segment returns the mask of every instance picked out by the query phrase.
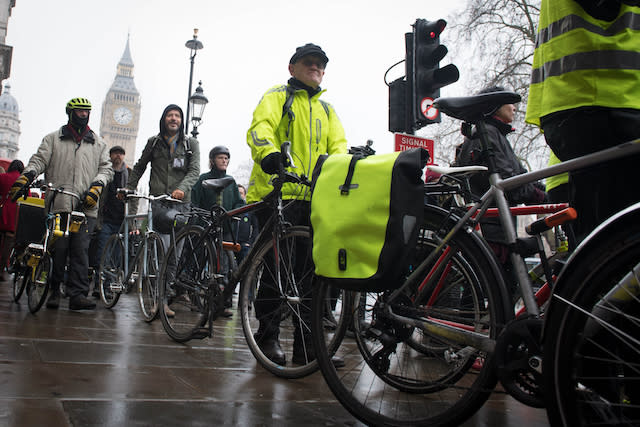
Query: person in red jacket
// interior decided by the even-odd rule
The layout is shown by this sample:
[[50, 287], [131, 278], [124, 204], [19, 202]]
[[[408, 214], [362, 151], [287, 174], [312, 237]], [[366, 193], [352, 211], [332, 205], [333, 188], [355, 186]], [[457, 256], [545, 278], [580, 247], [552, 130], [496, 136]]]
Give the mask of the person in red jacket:
[[24, 169], [23, 161], [17, 160], [13, 160], [10, 164], [6, 173], [0, 174], [0, 203], [2, 210], [0, 217], [0, 233], [2, 233], [2, 247], [0, 253], [0, 273], [3, 279], [6, 279], [5, 272], [8, 266], [8, 262], [11, 250], [15, 241], [16, 220], [17, 210], [17, 203], [12, 201], [7, 195], [12, 185], [21, 174]]

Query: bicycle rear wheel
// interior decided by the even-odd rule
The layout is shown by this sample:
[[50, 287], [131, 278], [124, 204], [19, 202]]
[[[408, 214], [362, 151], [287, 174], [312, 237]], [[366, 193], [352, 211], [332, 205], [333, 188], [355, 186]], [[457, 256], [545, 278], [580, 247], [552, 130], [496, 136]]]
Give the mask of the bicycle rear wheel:
[[[143, 318], [146, 322], [150, 322], [154, 320], [158, 312], [159, 291], [158, 290], [158, 278], [164, 254], [164, 250], [162, 240], [157, 234], [152, 233], [147, 236], [145, 245], [138, 250], [146, 250], [146, 258], [144, 253], [139, 256], [138, 275], [137, 281], [139, 302]], [[144, 274], [145, 270], [146, 263], [146, 274]]]
[[98, 283], [101, 299], [106, 308], [112, 308], [118, 302], [120, 295], [125, 290], [124, 275], [124, 245], [122, 240], [118, 234], [114, 234], [108, 239], [103, 252], [98, 272]]
[[46, 252], [35, 267], [35, 272], [33, 275], [30, 268], [27, 272], [27, 288], [28, 306], [31, 313], [35, 313], [42, 307], [47, 295], [49, 287], [49, 281], [52, 271], [52, 267], [51, 256]]
[[548, 415], [551, 425], [566, 425], [587, 426], [591, 425], [628, 426], [640, 424], [640, 215], [637, 211], [628, 220], [603, 229], [575, 253], [558, 279], [546, 320], [544, 348], [543, 370]]
[[[345, 358], [346, 366], [337, 370], [331, 362], [331, 352], [321, 335], [314, 335], [314, 342], [318, 351], [318, 363], [330, 389], [347, 410], [365, 423], [376, 425], [420, 426], [457, 425], [476, 412], [489, 396], [497, 380], [489, 354], [470, 347], [430, 335], [398, 320], [390, 318], [385, 311], [385, 305], [390, 304], [395, 313], [414, 319], [426, 318], [449, 324], [492, 338], [496, 337], [506, 315], [503, 297], [498, 289], [505, 289], [494, 260], [477, 235], [462, 231], [451, 240], [455, 270], [439, 291], [442, 295], [433, 297], [429, 305], [414, 298], [418, 290], [413, 290], [413, 296], [401, 296], [393, 301], [389, 301], [390, 292], [369, 292], [355, 293], [350, 309], [354, 339], [345, 338], [338, 347], [336, 354]], [[430, 230], [450, 230], [455, 219], [449, 218], [446, 211], [425, 207], [425, 219], [412, 265], [417, 265], [433, 248], [433, 240], [436, 236]], [[321, 319], [315, 311], [313, 321], [314, 330], [318, 330]], [[322, 301], [314, 301], [313, 311], [320, 309]], [[476, 360], [484, 362], [474, 369]], [[323, 293], [322, 282], [316, 291]]]
[[19, 302], [19, 300], [23, 293], [26, 286], [27, 280], [27, 274], [30, 270], [25, 266], [24, 266], [21, 260], [21, 257], [17, 256], [15, 248], [11, 250], [10, 261], [10, 269], [13, 274], [13, 298], [15, 302]]
[[[314, 285], [314, 267], [311, 256], [311, 237], [309, 227], [295, 226], [287, 229], [277, 243], [270, 239], [254, 250], [250, 267], [241, 284], [239, 300], [243, 329], [246, 340], [258, 363], [274, 375], [285, 378], [300, 378], [315, 372], [317, 368], [311, 335], [311, 290]], [[269, 340], [277, 340], [285, 355], [284, 365], [276, 360], [271, 360], [261, 347]], [[331, 317], [340, 319], [341, 303], [342, 299], [337, 296]]]
[[210, 308], [210, 293], [217, 289], [215, 250], [207, 237], [203, 238], [205, 233], [203, 228], [198, 226], [188, 226], [177, 235], [174, 243], [168, 249], [165, 256], [160, 275], [160, 317], [164, 328], [168, 335], [176, 342], [184, 342], [193, 338], [195, 330], [203, 327], [208, 320]]

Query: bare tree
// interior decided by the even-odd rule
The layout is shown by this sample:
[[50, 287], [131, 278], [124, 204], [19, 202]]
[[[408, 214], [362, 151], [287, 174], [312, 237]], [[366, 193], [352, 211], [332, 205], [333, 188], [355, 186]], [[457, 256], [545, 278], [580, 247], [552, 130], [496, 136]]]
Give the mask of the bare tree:
[[[477, 93], [481, 88], [498, 85], [519, 93], [522, 97], [522, 102], [517, 105], [518, 110], [514, 124], [516, 131], [509, 136], [515, 152], [530, 168], [539, 168], [547, 162], [548, 150], [538, 128], [524, 123], [536, 33], [539, 16], [540, 0], [469, 0], [463, 12], [456, 14], [454, 19], [449, 19], [449, 34], [446, 42], [449, 46], [453, 62], [457, 64], [461, 72], [461, 78], [466, 84], [466, 94]], [[435, 138], [438, 142], [439, 149], [436, 153], [437, 160], [443, 163], [451, 163], [455, 152], [455, 146], [461, 143], [462, 139], [459, 130], [460, 122], [444, 118], [436, 131]]]

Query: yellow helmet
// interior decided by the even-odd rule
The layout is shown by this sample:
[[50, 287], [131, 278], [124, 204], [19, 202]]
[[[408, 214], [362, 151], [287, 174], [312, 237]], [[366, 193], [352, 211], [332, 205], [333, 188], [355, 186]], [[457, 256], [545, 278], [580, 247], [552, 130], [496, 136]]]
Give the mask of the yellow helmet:
[[78, 110], [76, 109], [85, 110], [91, 110], [91, 104], [89, 100], [85, 98], [73, 98], [67, 103], [66, 108], [66, 113], [69, 114], [73, 110]]

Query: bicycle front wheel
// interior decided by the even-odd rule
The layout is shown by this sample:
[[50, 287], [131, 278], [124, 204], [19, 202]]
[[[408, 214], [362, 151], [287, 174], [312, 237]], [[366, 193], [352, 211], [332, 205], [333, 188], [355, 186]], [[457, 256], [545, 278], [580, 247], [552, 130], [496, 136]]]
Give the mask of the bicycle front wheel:
[[118, 302], [120, 295], [124, 290], [124, 245], [122, 240], [118, 234], [114, 234], [108, 239], [103, 252], [98, 273], [98, 283], [101, 299], [106, 308], [112, 308]]
[[49, 282], [52, 272], [52, 267], [51, 256], [47, 253], [45, 253], [34, 268], [35, 272], [34, 273], [31, 269], [27, 270], [27, 288], [28, 306], [31, 313], [35, 313], [42, 307], [47, 295], [49, 287]]
[[[487, 399], [497, 381], [489, 353], [436, 336], [388, 315], [386, 308], [390, 306], [395, 314], [412, 319], [428, 319], [494, 339], [505, 319], [504, 300], [496, 285], [502, 281], [491, 255], [478, 236], [463, 230], [451, 240], [425, 272], [421, 282], [423, 295], [418, 299], [419, 289], [414, 289], [390, 301], [390, 292], [355, 292], [349, 308], [353, 340], [348, 333], [334, 353], [344, 358], [346, 366], [337, 369], [331, 361], [332, 352], [321, 334], [314, 334], [320, 368], [330, 389], [347, 410], [366, 424], [398, 426], [425, 426], [458, 425], [478, 410]], [[416, 266], [434, 249], [433, 241], [439, 236], [431, 230], [449, 230], [455, 222], [444, 211], [425, 208], [425, 219], [411, 265]], [[314, 311], [314, 330], [320, 330], [320, 317]], [[313, 310], [321, 310], [322, 301], [315, 301]], [[450, 265], [450, 269], [438, 269], [438, 259], [443, 266]], [[322, 293], [325, 285], [321, 282], [316, 291]]]
[[23, 265], [19, 257], [17, 256], [15, 248], [11, 250], [10, 261], [10, 268], [13, 273], [13, 298], [15, 302], [19, 302], [19, 300], [23, 293], [26, 286], [27, 280], [27, 274], [30, 270], [25, 266]]
[[168, 335], [176, 342], [184, 342], [192, 339], [196, 330], [202, 328], [206, 323], [209, 317], [211, 293], [217, 288], [215, 250], [207, 237], [203, 238], [205, 233], [203, 228], [199, 226], [188, 226], [177, 235], [175, 241], [168, 249], [162, 265], [160, 287], [160, 317], [164, 328]]
[[144, 253], [139, 256], [138, 275], [137, 281], [139, 302], [143, 318], [146, 322], [150, 322], [154, 320], [158, 312], [159, 291], [158, 290], [158, 280], [162, 261], [164, 254], [164, 250], [162, 240], [157, 234], [152, 233], [147, 236], [145, 246], [139, 250], [146, 250], [146, 254]]
[[[311, 374], [317, 369], [311, 336], [311, 293], [314, 274], [314, 267], [311, 256], [311, 237], [309, 227], [295, 226], [287, 229], [278, 240], [270, 239], [254, 249], [249, 269], [241, 284], [239, 300], [243, 329], [246, 340], [256, 360], [266, 369], [277, 376], [285, 378], [298, 378]], [[273, 350], [274, 342], [279, 343], [285, 357], [275, 357]]]
[[604, 227], [589, 247], [579, 248], [558, 279], [546, 320], [543, 366], [547, 412], [552, 425], [588, 426], [592, 425], [627, 426], [640, 425], [640, 284], [640, 215], [636, 214], [630, 221], [617, 228]]

